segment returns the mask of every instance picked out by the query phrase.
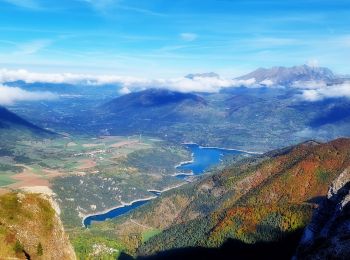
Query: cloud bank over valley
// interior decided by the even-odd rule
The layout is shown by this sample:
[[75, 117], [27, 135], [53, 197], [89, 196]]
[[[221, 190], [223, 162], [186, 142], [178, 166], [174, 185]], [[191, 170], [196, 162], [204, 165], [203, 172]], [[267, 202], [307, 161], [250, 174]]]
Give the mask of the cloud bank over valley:
[[17, 87], [9, 87], [4, 85], [0, 85], [0, 105], [10, 105], [16, 102], [23, 101], [33, 101], [48, 100], [52, 100], [57, 98], [57, 95], [54, 94], [50, 92], [33, 92], [27, 91]]
[[183, 77], [165, 79], [165, 78], [152, 79], [113, 75], [100, 75], [84, 74], [62, 73], [38, 73], [25, 70], [16, 70], [0, 69], [0, 76], [1, 91], [0, 96], [0, 104], [10, 104], [17, 101], [25, 101], [46, 100], [58, 97], [51, 92], [55, 92], [55, 87], [52, 85], [52, 91], [48, 92], [31, 92], [23, 89], [12, 87], [8, 87], [6, 83], [13, 82], [22, 81], [26, 83], [70, 84], [72, 85], [102, 87], [108, 85], [117, 85], [116, 92], [121, 95], [152, 88], [159, 88], [186, 93], [191, 92], [195, 92], [216, 93], [225, 88], [234, 87], [242, 87], [253, 88], [266, 87], [271, 88], [275, 87], [282, 88], [292, 88], [299, 92], [299, 99], [312, 102], [330, 98], [338, 98], [343, 97], [350, 98], [350, 81], [337, 82], [331, 85], [323, 79], [307, 81], [295, 80], [291, 85], [285, 86], [275, 83], [277, 81], [270, 78], [265, 78], [259, 81], [259, 78], [247, 75], [239, 78], [223, 78], [214, 73], [193, 74]]
[[0, 72], [0, 83], [23, 81], [27, 83], [42, 83], [65, 84], [95, 86], [99, 86], [111, 84], [115, 84], [121, 86], [121, 94], [142, 90], [149, 88], [165, 88], [176, 91], [185, 92], [205, 92], [212, 93], [220, 91], [220, 89], [228, 87], [242, 86], [253, 87], [255, 83], [254, 79], [243, 80], [231, 79], [226, 79], [218, 77], [199, 77], [188, 78], [184, 77], [180, 78], [164, 79], [151, 79], [110, 75], [97, 75], [83, 74], [61, 73], [36, 73], [25, 70], [12, 70], [2, 69]]

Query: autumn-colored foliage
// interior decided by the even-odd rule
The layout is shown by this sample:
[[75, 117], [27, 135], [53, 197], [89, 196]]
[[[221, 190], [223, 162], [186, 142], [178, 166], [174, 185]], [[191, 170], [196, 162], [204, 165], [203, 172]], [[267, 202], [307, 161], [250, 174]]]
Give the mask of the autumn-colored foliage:
[[[218, 247], [230, 238], [235, 239], [248, 243], [253, 243], [261, 241], [277, 241], [288, 233], [301, 229], [307, 225], [320, 198], [325, 196], [331, 182], [346, 168], [350, 165], [350, 139], [343, 138], [324, 144], [320, 144], [312, 141], [243, 161], [226, 168], [221, 172], [207, 177], [190, 188], [176, 191], [177, 196], [188, 198], [186, 203], [180, 206], [175, 202], [172, 206], [176, 209], [177, 217], [173, 223], [163, 227], [164, 231], [150, 239], [138, 249], [138, 254], [147, 255], [168, 249], [179, 248], [191, 246]], [[154, 208], [150, 211], [145, 210], [147, 216], [159, 217], [155, 212], [161, 212], [159, 208]], [[158, 205], [162, 206], [169, 199], [165, 197], [160, 200]], [[149, 220], [146, 224], [154, 222]]]

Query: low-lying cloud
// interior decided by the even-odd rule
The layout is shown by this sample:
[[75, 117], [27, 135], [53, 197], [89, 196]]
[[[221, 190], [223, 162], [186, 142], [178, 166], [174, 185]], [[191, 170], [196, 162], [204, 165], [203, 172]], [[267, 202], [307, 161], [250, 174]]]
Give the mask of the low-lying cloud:
[[[23, 100], [35, 100], [53, 98], [53, 93], [31, 92], [14, 88], [9, 89], [4, 86], [8, 82], [23, 81], [27, 83], [43, 83], [66, 84], [91, 86], [116, 85], [120, 87], [119, 94], [125, 94], [150, 88], [163, 88], [183, 92], [203, 92], [214, 93], [218, 92], [224, 88], [241, 86], [253, 88], [262, 87], [258, 84], [255, 79], [241, 80], [217, 77], [203, 77], [199, 76], [192, 78], [183, 77], [166, 79], [151, 79], [111, 75], [97, 75], [83, 74], [61, 73], [35, 73], [24, 70], [12, 70], [2, 69], [0, 72], [0, 84], [3, 84], [0, 95], [0, 103], [13, 103], [18, 96]], [[308, 82], [295, 82], [292, 87], [300, 90], [301, 94], [300, 96], [302, 100], [313, 102], [329, 98], [346, 97], [350, 98], [350, 81], [342, 84], [328, 85], [322, 81], [310, 81]], [[266, 81], [263, 85], [274, 87], [272, 82]]]
[[131, 77], [127, 77], [111, 75], [94, 75], [82, 74], [62, 73], [58, 74], [48, 73], [35, 73], [24, 70], [12, 70], [2, 69], [0, 72], [0, 83], [13, 82], [21, 80], [27, 83], [49, 83], [62, 84], [62, 83], [93, 86], [97, 86], [111, 84], [115, 84], [121, 86], [121, 93], [126, 93], [151, 88], [166, 88], [172, 90], [183, 92], [218, 92], [222, 88], [242, 86], [253, 87], [257, 86], [254, 79], [245, 80], [227, 79], [216, 77], [195, 77], [191, 79], [183, 77], [182, 78], [164, 79], [150, 79]]
[[0, 85], [0, 105], [10, 105], [16, 102], [23, 101], [31, 101], [50, 100], [55, 99], [58, 97], [56, 95], [50, 92], [33, 92], [27, 91], [17, 87], [10, 87], [2, 85]]
[[256, 80], [243, 80], [225, 79], [213, 77], [196, 77], [192, 79], [185, 78], [165, 79], [143, 80], [126, 81], [122, 83], [124, 90], [127, 89], [132, 92], [149, 88], [164, 88], [169, 89], [174, 91], [187, 92], [201, 92], [214, 93], [219, 91], [223, 88], [232, 87], [243, 86], [253, 86]]
[[327, 86], [321, 86], [318, 88], [310, 89], [306, 89], [302, 91], [302, 98], [307, 101], [318, 101], [329, 98], [338, 98], [343, 97], [350, 98], [350, 82], [346, 82], [342, 84], [331, 85]]

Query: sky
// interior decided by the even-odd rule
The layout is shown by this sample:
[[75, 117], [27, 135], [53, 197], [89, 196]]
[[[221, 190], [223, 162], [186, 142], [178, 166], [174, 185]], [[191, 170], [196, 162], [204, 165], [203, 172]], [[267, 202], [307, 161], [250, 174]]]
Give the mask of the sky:
[[350, 0], [344, 0], [205, 0], [0, 0], [0, 68], [12, 70], [24, 69], [35, 72], [100, 74], [150, 78], [165, 78], [178, 77], [191, 73], [214, 71], [226, 77], [238, 76], [260, 67], [287, 66], [306, 64], [328, 67], [340, 74], [350, 74]]

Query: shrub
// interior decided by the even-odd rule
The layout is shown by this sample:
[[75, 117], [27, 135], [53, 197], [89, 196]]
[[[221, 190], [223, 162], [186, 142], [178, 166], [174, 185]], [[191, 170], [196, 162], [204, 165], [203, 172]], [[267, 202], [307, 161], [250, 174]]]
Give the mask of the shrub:
[[37, 246], [37, 254], [38, 256], [42, 256], [43, 254], [43, 248], [41, 243], [39, 241], [39, 244]]
[[24, 249], [22, 244], [17, 240], [16, 241], [14, 246], [14, 250], [16, 253], [20, 253], [23, 252]]

